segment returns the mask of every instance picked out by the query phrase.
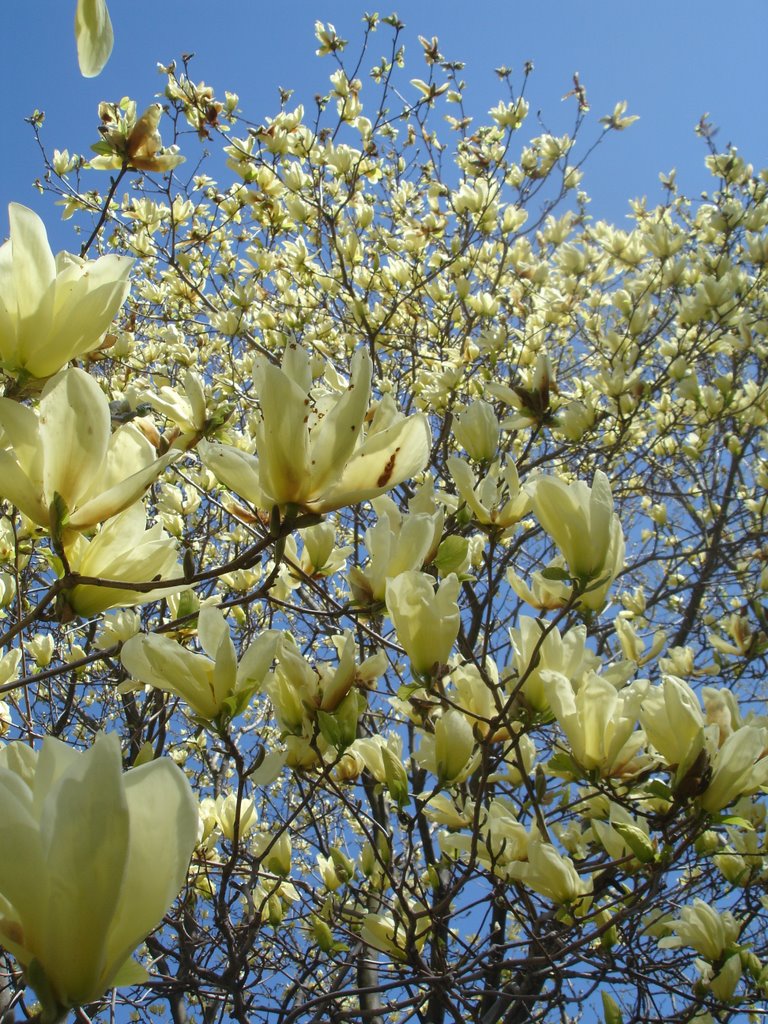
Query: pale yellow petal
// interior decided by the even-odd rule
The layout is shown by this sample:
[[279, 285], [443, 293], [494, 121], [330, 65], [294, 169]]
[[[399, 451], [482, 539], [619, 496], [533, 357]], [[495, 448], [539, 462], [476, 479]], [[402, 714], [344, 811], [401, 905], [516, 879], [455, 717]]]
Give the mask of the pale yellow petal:
[[114, 38], [112, 26], [105, 0], [78, 0], [75, 18], [75, 33], [80, 70], [83, 77], [94, 77], [99, 74], [107, 62], [112, 51]]

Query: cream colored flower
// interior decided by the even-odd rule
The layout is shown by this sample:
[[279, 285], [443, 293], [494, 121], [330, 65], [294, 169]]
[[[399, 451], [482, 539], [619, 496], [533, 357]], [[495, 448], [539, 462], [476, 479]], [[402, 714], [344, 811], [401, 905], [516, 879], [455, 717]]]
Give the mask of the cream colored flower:
[[721, 810], [743, 795], [749, 795], [768, 783], [768, 729], [751, 725], [745, 725], [728, 736], [722, 745], [711, 757], [712, 775], [708, 786], [701, 799], [701, 805], [710, 812]]
[[121, 169], [125, 166], [141, 171], [164, 173], [172, 170], [187, 159], [179, 152], [178, 146], [163, 147], [159, 126], [163, 110], [160, 103], [151, 104], [137, 120], [134, 101], [124, 101], [119, 105], [102, 102], [99, 109], [102, 120], [102, 140], [91, 148], [98, 154], [90, 160], [90, 167], [98, 170]]
[[710, 961], [718, 961], [726, 950], [738, 939], [742, 923], [729, 911], [720, 912], [701, 899], [695, 899], [692, 904], [682, 908], [678, 919], [669, 922], [667, 926], [674, 934], [660, 940], [659, 945], [663, 948], [678, 948], [688, 945]]
[[473, 758], [475, 743], [472, 727], [466, 717], [458, 710], [451, 708], [442, 714], [435, 724], [434, 735], [426, 734], [422, 735], [420, 748], [416, 753], [416, 759], [421, 766], [435, 775], [441, 785], [463, 781], [476, 764], [478, 758]]
[[261, 686], [270, 667], [281, 635], [277, 630], [266, 630], [249, 645], [239, 662], [226, 620], [218, 607], [206, 606], [201, 609], [198, 618], [198, 636], [205, 654], [198, 654], [188, 650], [170, 638], [155, 634], [136, 635], [125, 643], [121, 652], [122, 663], [131, 676], [144, 683], [181, 697], [201, 719], [214, 720], [225, 710], [233, 717], [244, 709], [253, 693]]
[[492, 405], [482, 400], [477, 400], [472, 402], [457, 415], [454, 425], [454, 433], [457, 440], [473, 460], [480, 462], [490, 462], [496, 454], [500, 431], [500, 426]]
[[0, 494], [36, 523], [49, 528], [56, 536], [63, 531], [85, 530], [114, 516], [136, 502], [175, 456], [169, 454], [157, 459], [152, 445], [132, 423], [111, 432], [108, 400], [94, 379], [80, 369], [68, 368], [49, 381], [42, 393], [39, 413], [8, 399], [0, 399], [0, 427], [4, 429], [6, 447], [0, 454]]
[[44, 224], [34, 211], [13, 202], [9, 207], [10, 237], [0, 248], [0, 359], [7, 372], [41, 378], [50, 377], [72, 359], [97, 349], [128, 294], [128, 278], [134, 260], [124, 256], [106, 255], [90, 262], [64, 251], [54, 257], [49, 245]]
[[530, 888], [558, 904], [569, 903], [586, 893], [588, 889], [586, 881], [579, 876], [571, 859], [559, 853], [553, 845], [534, 836], [527, 844], [526, 860], [512, 862], [506, 869], [508, 876], [522, 882]]
[[22, 743], [11, 743], [0, 752], [0, 942], [25, 968], [44, 1005], [46, 1019], [54, 1019], [67, 1009], [97, 1000], [109, 988], [146, 981], [147, 972], [130, 958], [136, 946], [159, 924], [185, 880], [198, 829], [198, 808], [182, 771], [165, 758], [123, 773], [117, 736], [101, 735], [92, 748], [83, 754], [54, 739], [46, 738], [38, 754]]
[[520, 521], [531, 510], [531, 496], [521, 488], [515, 463], [510, 458], [502, 466], [494, 462], [479, 483], [468, 463], [454, 456], [447, 458], [447, 466], [460, 496], [476, 521], [483, 525], [505, 529]]
[[684, 680], [674, 676], [667, 676], [661, 686], [652, 688], [645, 696], [640, 714], [641, 723], [649, 741], [669, 765], [679, 765], [692, 759], [702, 748], [704, 736], [705, 719], [697, 696]]
[[281, 369], [264, 360], [258, 366], [256, 385], [262, 417], [255, 431], [256, 457], [224, 445], [203, 443], [198, 448], [202, 459], [222, 483], [259, 507], [294, 505], [311, 512], [327, 512], [382, 494], [423, 469], [430, 453], [430, 430], [425, 415], [403, 417], [381, 402], [366, 434], [362, 428], [370, 405], [372, 366], [367, 350], [361, 347], [352, 360], [351, 384], [340, 398], [332, 394], [314, 395], [309, 355], [296, 345], [287, 347]]
[[543, 712], [550, 709], [542, 678], [543, 671], [560, 673], [567, 677], [573, 690], [577, 689], [586, 671], [599, 668], [600, 659], [586, 647], [586, 626], [571, 627], [563, 637], [556, 626], [543, 620], [521, 615], [518, 620], [518, 625], [509, 629], [512, 654], [512, 660], [509, 667], [513, 672], [506, 684], [508, 690], [521, 691], [527, 702], [535, 711]]
[[70, 569], [79, 575], [129, 583], [158, 582], [157, 589], [142, 591], [77, 583], [61, 595], [72, 612], [87, 618], [112, 607], [124, 607], [147, 603], [185, 589], [183, 584], [163, 588], [163, 579], [178, 578], [182, 575], [176, 542], [164, 532], [159, 523], [146, 530], [146, 510], [140, 502], [106, 522], [91, 540], [77, 534], [66, 550]]
[[405, 571], [420, 570], [431, 553], [436, 552], [442, 531], [444, 516], [442, 511], [401, 513], [394, 501], [385, 494], [374, 499], [372, 503], [378, 518], [376, 524], [366, 531], [364, 541], [370, 557], [364, 570], [356, 566], [349, 571], [349, 582], [354, 598], [362, 604], [384, 601], [387, 580]]
[[544, 689], [551, 709], [564, 732], [575, 760], [585, 769], [598, 771], [602, 777], [618, 774], [637, 752], [644, 740], [644, 734], [636, 727], [642, 701], [648, 686], [647, 681], [637, 682], [620, 691], [611, 683], [592, 672], [587, 673], [576, 693], [568, 677], [556, 672], [546, 671], [542, 673]]
[[398, 640], [405, 649], [415, 673], [420, 675], [429, 674], [436, 664], [445, 664], [458, 634], [460, 623], [460, 614], [457, 602], [460, 585], [457, 575], [451, 574], [442, 581], [435, 593], [432, 578], [423, 573], [409, 570], [386, 582], [386, 600], [387, 610], [395, 628]]
[[556, 477], [541, 477], [536, 480], [533, 499], [533, 510], [539, 522], [555, 543], [566, 560], [571, 574], [583, 581], [594, 580], [607, 574], [612, 581], [623, 567], [624, 555], [624, 540], [619, 520], [613, 510], [613, 501], [609, 481], [599, 469], [595, 473], [592, 488], [579, 480], [569, 484]]

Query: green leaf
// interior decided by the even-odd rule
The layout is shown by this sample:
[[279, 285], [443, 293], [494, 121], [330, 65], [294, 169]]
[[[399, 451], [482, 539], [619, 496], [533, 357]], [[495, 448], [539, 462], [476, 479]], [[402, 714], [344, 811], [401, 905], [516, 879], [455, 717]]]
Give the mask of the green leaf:
[[603, 1011], [605, 1024], [623, 1024], [623, 1015], [618, 1005], [611, 995], [605, 992], [601, 992], [601, 996], [603, 1005]]
[[564, 568], [556, 566], [550, 566], [540, 571], [540, 574], [543, 579], [556, 582], [571, 582], [572, 578], [569, 572]]
[[341, 741], [341, 729], [339, 724], [333, 715], [318, 709], [317, 714], [317, 719], [321, 734], [326, 741], [333, 747], [339, 748]]
[[640, 828], [627, 822], [614, 822], [613, 827], [616, 832], [629, 847], [640, 862], [644, 864], [655, 860], [656, 850], [650, 837]]
[[718, 823], [726, 825], [730, 825], [742, 828], [749, 831], [755, 831], [754, 824], [743, 817], [732, 815], [720, 817]]
[[577, 777], [581, 777], [582, 773], [570, 755], [564, 752], [558, 752], [548, 761], [548, 766], [553, 772], [571, 775]]
[[660, 779], [653, 779], [644, 788], [645, 792], [652, 796], [666, 800], [671, 801], [673, 797], [670, 787]]
[[468, 549], [468, 539], [458, 536], [451, 536], [444, 539], [440, 544], [434, 562], [441, 576], [457, 571], [465, 561]]

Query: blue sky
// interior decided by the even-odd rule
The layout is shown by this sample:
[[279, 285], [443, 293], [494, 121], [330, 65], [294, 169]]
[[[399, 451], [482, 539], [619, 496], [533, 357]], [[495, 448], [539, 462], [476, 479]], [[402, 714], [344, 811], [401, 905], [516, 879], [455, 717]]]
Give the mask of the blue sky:
[[[526, 60], [534, 61], [535, 71], [528, 93], [532, 112], [521, 143], [541, 130], [534, 113], [540, 109], [543, 122], [556, 133], [569, 129], [574, 100], [562, 102], [576, 70], [586, 86], [594, 120], [584, 139], [597, 132], [597, 120], [623, 98], [641, 119], [628, 132], [612, 137], [590, 161], [584, 185], [593, 198], [592, 214], [622, 222], [630, 198], [646, 194], [652, 203], [661, 197], [658, 174], [677, 167], [681, 189], [694, 196], [710, 184], [702, 163], [706, 151], [692, 129], [705, 111], [719, 128], [718, 146], [733, 142], [754, 165], [768, 166], [768, 63], [765, 59], [765, 40], [768, 36], [768, 2], [755, 0], [726, 4], [704, 0], [694, 3], [650, 0], [638, 5], [605, 0], [519, 2], [515, 0], [444, 0], [435, 4], [410, 0], [395, 7], [406, 27], [407, 78], [425, 75], [417, 35], [437, 35], [445, 58], [466, 61], [468, 111], [480, 118], [503, 94], [492, 68], [504, 64], [519, 71]], [[277, 110], [277, 87], [294, 88], [297, 102], [326, 89], [331, 63], [315, 58], [314, 20], [332, 21], [353, 50], [361, 35], [361, 16], [365, 10], [392, 11], [366, 0], [299, 1], [270, 4], [249, 0], [213, 4], [208, 0], [109, 0], [117, 44], [103, 75], [87, 81], [78, 75], [72, 26], [75, 0], [6, 1], [0, 43], [0, 82], [4, 99], [4, 159], [0, 165], [0, 208], [13, 200], [33, 206], [45, 219], [56, 247], [66, 245], [70, 235], [50, 197], [38, 197], [30, 185], [42, 167], [26, 117], [36, 107], [46, 112], [45, 145], [86, 153], [97, 138], [97, 103], [130, 94], [143, 109], [164, 85], [155, 65], [194, 51], [193, 78], [239, 92], [242, 108], [252, 120], [260, 120]], [[0, 238], [8, 231], [4, 208], [0, 212]]]

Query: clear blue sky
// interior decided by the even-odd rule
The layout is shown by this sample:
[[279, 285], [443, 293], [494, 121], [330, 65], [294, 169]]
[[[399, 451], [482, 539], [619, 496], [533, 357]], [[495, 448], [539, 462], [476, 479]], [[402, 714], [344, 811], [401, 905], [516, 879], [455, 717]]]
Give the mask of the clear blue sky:
[[[618, 3], [614, 0], [584, 0], [580, 3], [551, 0], [442, 0], [434, 3], [409, 0], [395, 8], [407, 27], [405, 36], [408, 77], [423, 77], [424, 66], [416, 37], [437, 35], [445, 58], [465, 61], [469, 111], [479, 117], [502, 96], [493, 68], [505, 64], [519, 70], [526, 59], [536, 64], [528, 99], [551, 129], [564, 132], [571, 123], [573, 104], [560, 101], [578, 69], [596, 120], [623, 98], [641, 119], [629, 131], [611, 138], [591, 162], [584, 185], [593, 197], [592, 214], [621, 222], [630, 197], [660, 198], [658, 173], [676, 167], [681, 188], [694, 195], [710, 183], [703, 167], [704, 147], [692, 129], [705, 111], [719, 127], [718, 145], [732, 142], [755, 165], [768, 166], [768, 63], [764, 47], [768, 32], [768, 0], [723, 3], [719, 0], [647, 0], [641, 3]], [[353, 47], [361, 32], [361, 15], [367, 10], [391, 13], [371, 0], [337, 0], [264, 3], [259, 0], [109, 0], [116, 38], [114, 54], [100, 78], [84, 80], [78, 74], [73, 33], [74, 0], [5, 0], [0, 41], [0, 82], [4, 99], [4, 158], [0, 164], [0, 238], [8, 232], [4, 206], [11, 200], [31, 205], [43, 215], [58, 246], [68, 242], [68, 226], [54, 226], [59, 215], [50, 198], [38, 198], [30, 185], [42, 166], [25, 118], [36, 107], [46, 112], [44, 136], [47, 145], [86, 153], [97, 138], [97, 103], [130, 94], [142, 109], [164, 85], [155, 65], [194, 51], [193, 76], [240, 94], [242, 109], [255, 121], [277, 110], [277, 85], [295, 89], [297, 102], [326, 89], [331, 63], [315, 58], [314, 20], [331, 21]], [[526, 133], [539, 131], [533, 116]]]

